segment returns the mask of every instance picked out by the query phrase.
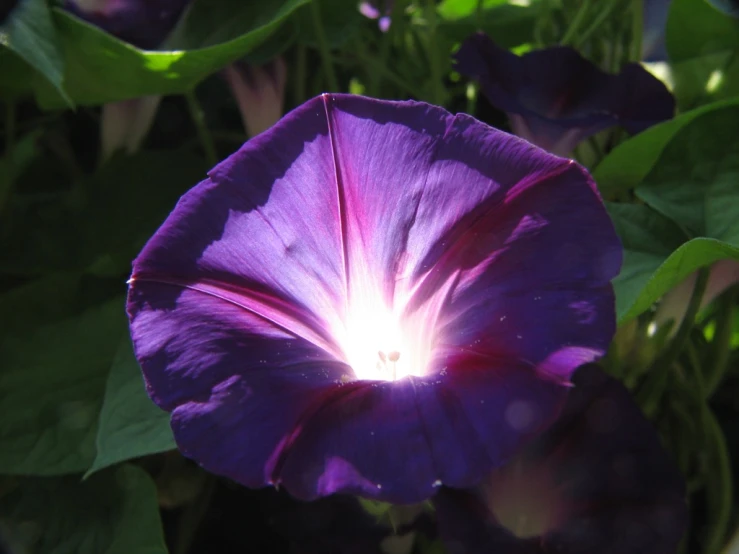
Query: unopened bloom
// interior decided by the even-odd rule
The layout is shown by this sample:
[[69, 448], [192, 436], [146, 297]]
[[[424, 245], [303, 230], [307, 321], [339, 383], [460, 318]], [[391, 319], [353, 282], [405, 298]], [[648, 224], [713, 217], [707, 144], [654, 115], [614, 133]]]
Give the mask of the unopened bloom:
[[209, 470], [250, 486], [279, 485], [305, 500], [341, 492], [402, 504], [417, 502], [433, 495], [441, 484], [472, 486], [553, 421], [562, 406], [573, 370], [603, 354], [616, 327], [611, 280], [620, 269], [621, 247], [592, 179], [581, 167], [476, 121], [424, 103], [380, 101], [356, 96], [327, 94], [306, 102], [210, 171], [208, 178], [187, 193], [134, 262], [127, 306], [134, 345], [152, 400], [170, 413], [178, 448]]
[[579, 142], [600, 131], [618, 125], [635, 134], [673, 116], [675, 107], [674, 99], [663, 83], [636, 63], [626, 64], [618, 75], [605, 73], [570, 47], [554, 47], [534, 51], [518, 56], [498, 46], [483, 33], [478, 33], [465, 40], [455, 57], [455, 69], [462, 74], [479, 82], [483, 93], [492, 105], [507, 113], [512, 130], [519, 136], [555, 154], [568, 156]]
[[[698, 272], [694, 272], [679, 284], [665, 294], [659, 304], [655, 313], [654, 321], [659, 327], [672, 322], [670, 334], [674, 336], [684, 319], [697, 281]], [[699, 309], [706, 307], [730, 287], [739, 283], [739, 260], [725, 259], [715, 262], [711, 267], [705, 289], [701, 298]]]
[[233, 95], [237, 102], [244, 126], [249, 137], [253, 137], [269, 128], [279, 120], [283, 114], [284, 93], [287, 74], [286, 64], [280, 56], [261, 66], [252, 65], [242, 61], [231, 64], [224, 69], [223, 74], [231, 89]]
[[[140, 48], [151, 49], [158, 47], [172, 30], [190, 0], [65, 0], [64, 7], [70, 12], [120, 39]], [[101, 155], [103, 160], [110, 158], [116, 151], [123, 150], [129, 154], [136, 152], [143, 142], [152, 124], [162, 96], [152, 95], [103, 104], [101, 118]]]
[[582, 367], [575, 376], [575, 384], [561, 417], [553, 426], [502, 467], [493, 471], [478, 487], [467, 491], [444, 489], [434, 499], [440, 532], [447, 545], [449, 554], [541, 554], [553, 552], [563, 554], [588, 553], [617, 554], [630, 553], [673, 554], [687, 525], [687, 511], [684, 482], [676, 466], [661, 446], [659, 437], [623, 386], [593, 365]]

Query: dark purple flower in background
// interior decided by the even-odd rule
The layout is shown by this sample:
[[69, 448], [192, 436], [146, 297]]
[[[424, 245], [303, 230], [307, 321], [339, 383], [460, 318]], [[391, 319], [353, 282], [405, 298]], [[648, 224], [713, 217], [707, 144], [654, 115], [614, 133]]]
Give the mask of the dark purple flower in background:
[[687, 508], [684, 482], [676, 466], [663, 449], [657, 434], [623, 386], [593, 365], [579, 369], [562, 415], [556, 424], [500, 469], [496, 470], [476, 489], [465, 491], [443, 488], [435, 499], [440, 533], [451, 554], [591, 554], [622, 554], [626, 553], [673, 554], [687, 525]]
[[379, 28], [382, 32], [387, 32], [392, 24], [391, 16], [394, 2], [391, 0], [365, 0], [359, 3], [359, 10], [361, 14], [370, 19], [377, 19]]
[[519, 57], [507, 50], [499, 47], [486, 35], [479, 33], [467, 38], [455, 56], [455, 69], [463, 75], [479, 82], [483, 93], [492, 105], [508, 114], [512, 129], [519, 136], [555, 154], [568, 156], [580, 141], [600, 131], [616, 125], [624, 127], [629, 133], [634, 134], [673, 116], [675, 106], [674, 99], [663, 83], [637, 64], [626, 64], [619, 75], [605, 73], [570, 47], [554, 47], [530, 52]]
[[159, 46], [172, 30], [190, 0], [65, 0], [64, 7], [70, 12], [126, 42], [143, 49], [153, 49]]
[[179, 448], [205, 468], [251, 487], [279, 484], [296, 497], [307, 500], [341, 492], [402, 504], [428, 499], [442, 484], [470, 488], [557, 418], [575, 368], [604, 354], [616, 327], [611, 280], [620, 268], [621, 246], [592, 180], [583, 168], [461, 114], [455, 116], [425, 103], [380, 101], [352, 95], [323, 95], [302, 105], [210, 171], [209, 177], [185, 195], [133, 264], [128, 303], [132, 337], [151, 398], [168, 412]]

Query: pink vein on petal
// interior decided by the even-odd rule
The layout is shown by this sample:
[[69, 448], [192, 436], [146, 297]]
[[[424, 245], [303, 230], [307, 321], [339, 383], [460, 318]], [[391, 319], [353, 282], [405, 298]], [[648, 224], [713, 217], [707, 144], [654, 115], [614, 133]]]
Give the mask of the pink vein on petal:
[[172, 277], [146, 275], [132, 277], [131, 281], [157, 283], [187, 289], [222, 300], [245, 310], [271, 323], [282, 330], [311, 343], [338, 359], [343, 359], [341, 351], [331, 338], [323, 332], [321, 323], [314, 320], [313, 316], [306, 310], [296, 306], [293, 302], [289, 302], [272, 295], [226, 283], [201, 280], [196, 283]]
[[[333, 100], [331, 94], [323, 94], [322, 97], [327, 122], [328, 134], [334, 168], [336, 186], [339, 229], [344, 276], [344, 281], [346, 292], [344, 299], [350, 298], [349, 281], [349, 260], [347, 248], [348, 232], [346, 202], [346, 198], [340, 165], [335, 140], [335, 136], [334, 123], [332, 117], [332, 108], [330, 104]], [[345, 314], [347, 307], [345, 306]]]

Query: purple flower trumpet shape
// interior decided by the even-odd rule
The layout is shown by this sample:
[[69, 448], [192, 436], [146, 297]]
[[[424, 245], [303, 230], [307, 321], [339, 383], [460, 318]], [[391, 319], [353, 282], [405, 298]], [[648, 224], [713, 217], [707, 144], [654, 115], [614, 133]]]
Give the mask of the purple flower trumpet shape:
[[633, 135], [657, 123], [672, 118], [675, 107], [674, 99], [662, 82], [657, 79], [638, 64], [626, 64], [619, 75], [605, 73], [570, 47], [554, 47], [530, 52], [520, 57], [498, 46], [486, 34], [479, 33], [467, 38], [455, 56], [455, 69], [463, 75], [479, 82], [483, 93], [494, 106], [508, 114], [511, 127], [517, 135], [557, 155], [568, 156], [579, 142], [600, 131], [619, 124]]
[[687, 508], [684, 482], [676, 466], [661, 446], [658, 436], [622, 385], [592, 364], [578, 370], [562, 416], [554, 425], [504, 466], [494, 471], [475, 489], [465, 491], [443, 488], [434, 500], [440, 533], [447, 545], [449, 554], [584, 554], [588, 553], [615, 554], [634, 553], [673, 554], [687, 525]]
[[340, 492], [401, 504], [418, 502], [433, 495], [441, 484], [471, 487], [553, 421], [559, 413], [575, 368], [602, 355], [614, 333], [615, 317], [611, 280], [621, 267], [621, 246], [593, 182], [583, 168], [466, 116], [418, 102], [390, 102], [349, 95], [322, 95], [300, 106], [210, 171], [208, 178], [187, 193], [135, 260], [128, 299], [131, 333], [150, 397], [172, 415], [171, 423], [180, 450], [207, 469], [251, 487], [280, 486], [304, 501]]

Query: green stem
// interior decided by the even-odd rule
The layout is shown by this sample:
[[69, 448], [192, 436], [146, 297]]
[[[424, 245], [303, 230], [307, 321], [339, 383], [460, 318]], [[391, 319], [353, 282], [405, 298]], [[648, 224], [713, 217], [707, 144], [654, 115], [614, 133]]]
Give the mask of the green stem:
[[536, 22], [534, 26], [533, 36], [536, 47], [543, 48], [547, 44], [547, 39], [544, 35], [544, 27], [551, 25], [552, 20], [551, 13], [551, 8], [549, 4], [549, 0], [540, 0]]
[[564, 36], [560, 41], [560, 45], [567, 45], [573, 42], [577, 32], [579, 29], [589, 8], [590, 0], [583, 0], [580, 6], [568, 28]]
[[705, 383], [703, 377], [703, 373], [698, 353], [696, 348], [692, 341], [687, 340], [686, 350], [689, 361], [689, 365], [693, 379], [693, 382], [701, 399], [705, 397]]
[[[380, 63], [384, 68], [388, 65], [387, 60], [390, 50], [392, 26], [391, 29], [380, 38], [380, 49], [378, 58]], [[381, 80], [381, 73], [373, 70], [369, 75], [369, 80], [367, 92], [368, 96], [373, 97], [379, 97], [379, 92]]]
[[652, 370], [652, 376], [639, 393], [639, 400], [646, 414], [651, 416], [655, 414], [666, 386], [670, 370], [682, 352], [698, 313], [711, 270], [707, 266], [699, 270], [695, 285], [684, 317], [677, 332], [665, 351], [655, 364]]
[[15, 145], [16, 123], [16, 117], [15, 104], [9, 100], [6, 104], [5, 133], [5, 158], [6, 174], [5, 179], [0, 179], [0, 215], [5, 211], [6, 204], [10, 197], [15, 181]]
[[386, 66], [380, 63], [368, 54], [366, 52], [360, 41], [355, 42], [355, 55], [363, 64], [372, 70], [382, 74], [384, 78], [392, 82], [408, 94], [416, 98], [421, 98], [421, 94], [415, 88], [412, 84], [401, 77]]
[[714, 452], [717, 464], [717, 478], [711, 480], [718, 490], [717, 514], [711, 526], [707, 545], [704, 550], [704, 554], [718, 554], [724, 546], [724, 538], [727, 532], [732, 508], [733, 494], [731, 464], [730, 458], [724, 434], [713, 413], [709, 408], [705, 407], [705, 418], [714, 442]]
[[195, 538], [200, 525], [210, 505], [216, 485], [216, 478], [208, 474], [200, 492], [184, 510], [177, 525], [177, 534], [174, 551], [174, 554], [187, 554], [190, 550], [192, 543]]
[[295, 105], [301, 105], [306, 99], [306, 81], [307, 59], [307, 51], [305, 46], [301, 44], [297, 46], [295, 60], [294, 85], [294, 101]]
[[631, 61], [638, 62], [641, 60], [642, 54], [643, 27], [644, 23], [643, 16], [644, 9], [643, 4], [645, 0], [631, 0], [632, 22], [632, 34], [630, 47], [630, 54], [629, 58]]
[[737, 297], [737, 287], [732, 287], [726, 294], [720, 306], [716, 324], [716, 331], [712, 345], [715, 356], [711, 365], [710, 373], [706, 377], [706, 386], [704, 390], [705, 398], [710, 398], [722, 380], [727, 370], [731, 352], [731, 342], [734, 323], [735, 305]]
[[585, 43], [592, 33], [594, 33], [607, 18], [616, 6], [617, 2], [615, 1], [611, 1], [601, 10], [591, 24], [577, 39], [572, 45], [576, 47]]
[[427, 55], [429, 59], [430, 71], [433, 85], [432, 90], [433, 95], [432, 100], [433, 104], [442, 105], [444, 97], [443, 86], [439, 56], [436, 46], [437, 19], [436, 4], [436, 0], [427, 0], [427, 4], [426, 8], [428, 23], [428, 32], [426, 44]]
[[197, 99], [193, 88], [184, 94], [192, 120], [194, 124], [202, 147], [205, 153], [206, 159], [211, 166], [215, 166], [218, 162], [218, 157], [212, 136], [206, 124], [204, 113]]
[[332, 57], [323, 27], [321, 15], [317, 0], [310, 1], [314, 29], [318, 43], [320, 54], [322, 58], [322, 64], [327, 81], [331, 92], [340, 92], [337, 78], [334, 70]]

